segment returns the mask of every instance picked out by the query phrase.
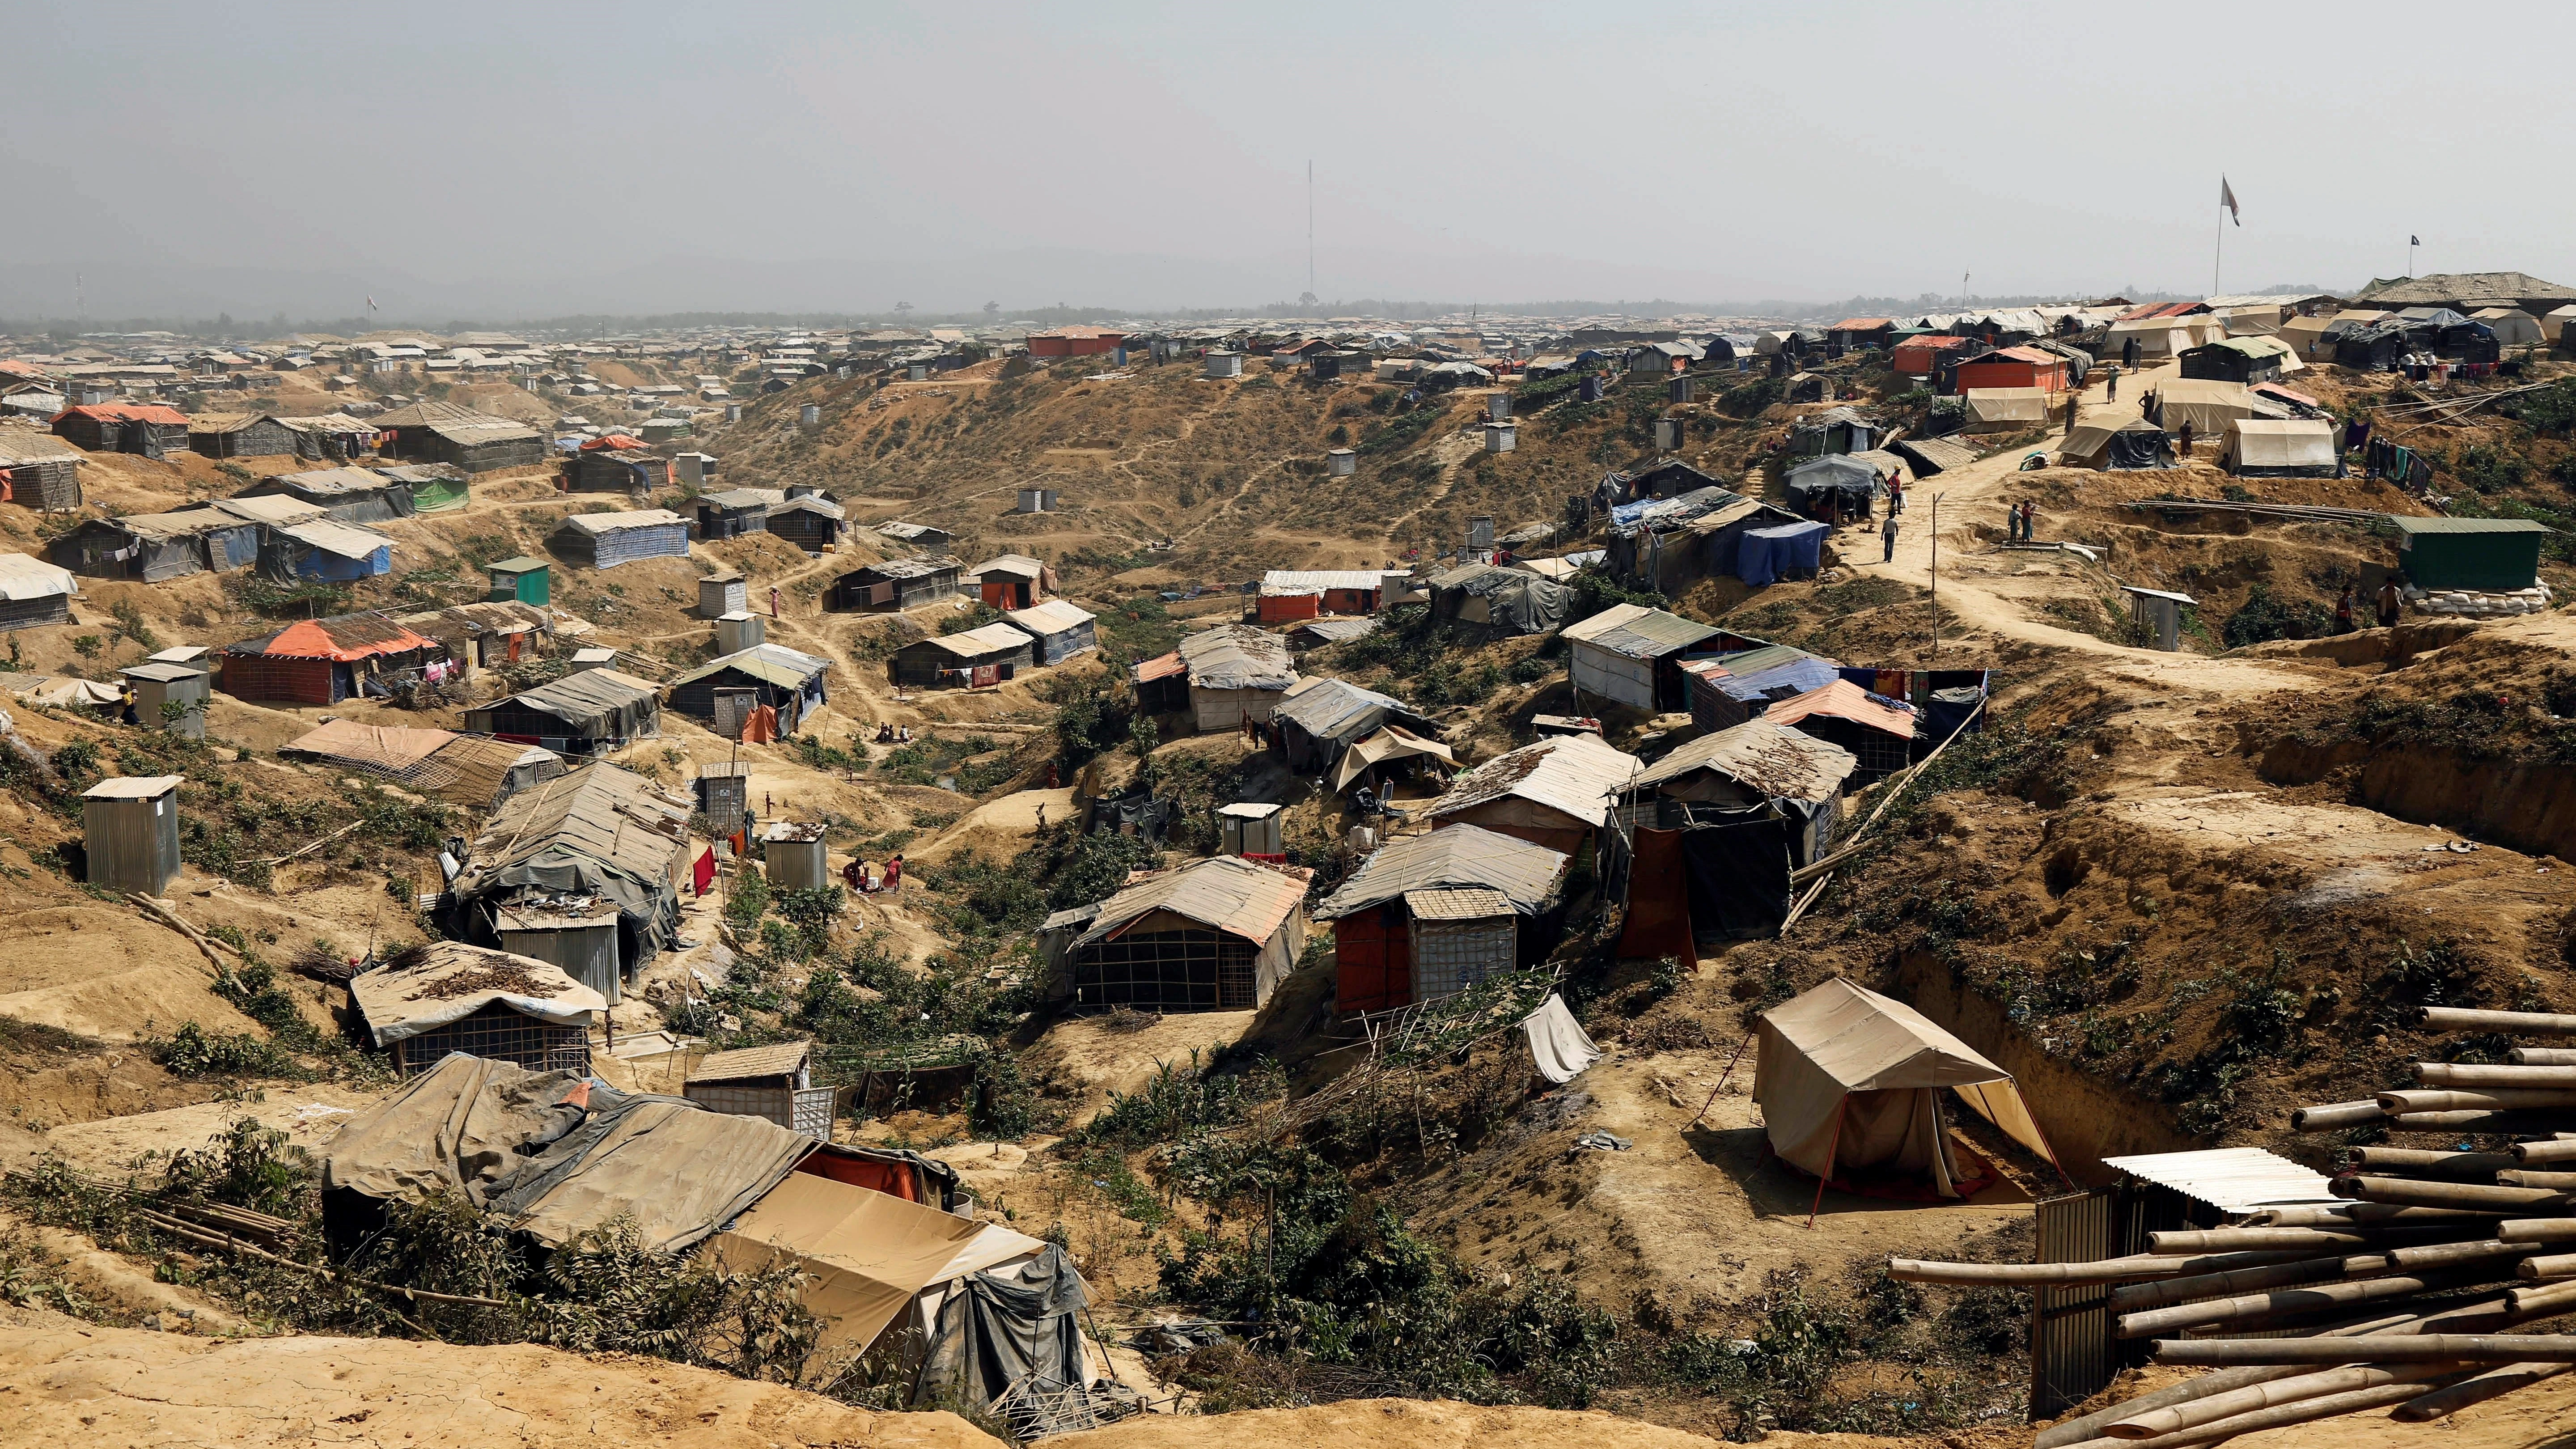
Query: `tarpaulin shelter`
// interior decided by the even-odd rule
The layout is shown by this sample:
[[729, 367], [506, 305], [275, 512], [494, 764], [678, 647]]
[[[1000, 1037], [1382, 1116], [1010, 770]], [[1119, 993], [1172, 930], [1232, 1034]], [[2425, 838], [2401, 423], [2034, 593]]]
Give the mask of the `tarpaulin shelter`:
[[2136, 342], [2138, 359], [2141, 363], [2171, 359], [2196, 344], [2195, 335], [2176, 318], [2150, 317], [2113, 322], [2106, 330], [2101, 355], [2108, 361], [2118, 361], [2125, 357], [2129, 342]]
[[1820, 567], [1821, 549], [1830, 531], [1823, 522], [1808, 521], [1784, 526], [1746, 529], [1736, 550], [1736, 576], [1747, 584], [1766, 585], [1784, 577], [1809, 577]]
[[1826, 455], [1789, 467], [1784, 480], [1791, 507], [1802, 517], [1832, 516], [1847, 520], [1871, 517], [1873, 501], [1884, 492], [1884, 475], [1867, 461], [1850, 455]]
[[1303, 678], [1287, 694], [1270, 718], [1289, 771], [1300, 776], [1320, 775], [1331, 768], [1351, 745], [1392, 721], [1426, 734], [1436, 733], [1436, 726], [1402, 701], [1338, 679]]
[[1253, 1010], [1264, 1003], [1296, 965], [1306, 938], [1305, 890], [1313, 871], [1221, 855], [1138, 879], [1101, 904], [1088, 929], [1069, 944], [1062, 985], [1083, 1005], [1127, 1005], [1150, 1011]]
[[417, 955], [361, 973], [349, 982], [351, 1002], [377, 1048], [391, 1051], [397, 1071], [406, 1076], [428, 1069], [453, 1052], [511, 1062], [533, 1071], [590, 1072], [590, 1025], [608, 1010], [605, 998], [551, 963], [455, 941], [437, 941], [422, 947]]
[[78, 590], [77, 580], [68, 570], [19, 552], [0, 553], [0, 631], [70, 622], [69, 600]]
[[2198, 438], [2215, 438], [2224, 433], [2229, 422], [2245, 418], [2286, 416], [2285, 409], [2255, 397], [2243, 383], [2197, 378], [2168, 378], [2159, 383], [2154, 394], [2157, 423], [2168, 433], [2178, 433], [2187, 423]]
[[1695, 723], [1705, 730], [1722, 731], [1765, 713], [1772, 705], [1833, 682], [1841, 677], [1837, 662], [1779, 645], [1766, 649], [1719, 657], [1710, 668], [1708, 662], [1693, 661], [1691, 709]]
[[2243, 419], [2230, 422], [2223, 440], [2219, 464], [2233, 475], [2257, 477], [2333, 477], [2341, 470], [2341, 456], [2336, 447], [2335, 426], [2328, 418], [2307, 419]]
[[2477, 310], [2471, 314], [2469, 320], [2486, 325], [2499, 345], [2506, 347], [2536, 345], [2544, 340], [2540, 320], [2517, 308], [2497, 307]]
[[1577, 600], [1574, 591], [1528, 570], [1485, 563], [1470, 563], [1432, 576], [1427, 583], [1433, 619], [1478, 627], [1492, 635], [1511, 636], [1544, 633], [1563, 624]]
[[547, 539], [548, 548], [567, 560], [602, 570], [656, 557], [688, 557], [688, 519], [664, 508], [568, 516]]
[[2174, 449], [2164, 430], [2140, 417], [2114, 421], [2095, 419], [2081, 421], [2064, 440], [2059, 451], [2059, 465], [2088, 467], [2100, 470], [2138, 470], [2176, 467]]
[[414, 516], [418, 512], [413, 485], [364, 468], [343, 467], [267, 477], [240, 491], [239, 497], [286, 496], [322, 509], [333, 519], [349, 524], [369, 524]]
[[405, 486], [411, 491], [413, 514], [446, 511], [467, 507], [471, 501], [470, 478], [462, 470], [446, 464], [413, 464], [374, 469], [382, 477]]
[[390, 574], [393, 539], [373, 529], [324, 518], [265, 528], [259, 551], [260, 572], [281, 583], [301, 578], [348, 582]]
[[1636, 757], [1609, 745], [1592, 733], [1546, 737], [1488, 760], [1459, 775], [1425, 812], [1435, 830], [1473, 824], [1575, 855], [1592, 835], [1610, 822], [1616, 803], [1641, 767]]
[[969, 630], [919, 640], [898, 649], [889, 657], [889, 673], [898, 686], [928, 688], [988, 687], [1014, 678], [1019, 669], [1033, 665], [1036, 645], [1031, 635], [1006, 623], [996, 623]]
[[1334, 791], [1345, 791], [1380, 765], [1399, 766], [1410, 760], [1435, 760], [1447, 768], [1455, 769], [1455, 756], [1448, 745], [1415, 734], [1399, 726], [1387, 725], [1349, 745], [1341, 754], [1330, 779]]
[[660, 697], [656, 685], [611, 668], [592, 668], [564, 676], [530, 690], [467, 709], [466, 728], [568, 754], [587, 755], [659, 734]]
[[1203, 732], [1241, 728], [1245, 720], [1266, 721], [1299, 678], [1285, 643], [1278, 636], [1248, 625], [1228, 624], [1184, 636], [1173, 654], [1136, 665], [1135, 674], [1143, 700], [1146, 686], [1157, 680], [1177, 677], [1185, 680], [1186, 698], [1197, 729]]
[[[456, 937], [495, 940], [494, 908], [504, 905], [543, 902], [585, 902], [615, 912], [618, 974], [627, 978], [671, 943], [678, 927], [678, 887], [687, 846], [689, 803], [614, 765], [599, 762], [509, 797], [470, 845], [464, 868], [451, 885]], [[574, 973], [607, 995], [612, 985]]]
[[1859, 761], [1853, 777], [1863, 784], [1871, 783], [1908, 765], [1919, 720], [1913, 706], [1872, 693], [1847, 679], [1839, 679], [1768, 707], [1763, 716], [1775, 724], [1793, 726], [1848, 749]]
[[1942, 1094], [1945, 1090], [2037, 1155], [2057, 1162], [2011, 1075], [1911, 1007], [1836, 977], [1759, 1017], [1754, 1098], [1762, 1109], [1771, 1148], [1782, 1160], [1825, 1181], [1863, 1171], [1928, 1177], [1936, 1195], [1955, 1198], [1960, 1175], [1943, 1118]]
[[1005, 612], [1004, 622], [1031, 636], [1035, 664], [1053, 667], [1078, 654], [1097, 648], [1096, 616], [1065, 599], [1053, 599], [1027, 609]]
[[28, 428], [0, 428], [0, 499], [43, 511], [79, 509], [84, 497], [76, 470], [87, 461], [86, 455], [63, 441]]
[[377, 614], [353, 614], [298, 622], [273, 633], [226, 646], [219, 679], [225, 691], [243, 699], [328, 705], [361, 693], [363, 676], [393, 669], [415, 668], [443, 649], [436, 642]]
[[712, 725], [718, 718], [716, 695], [719, 690], [749, 689], [755, 701], [778, 710], [781, 730], [792, 734], [805, 713], [825, 703], [828, 660], [777, 644], [764, 643], [711, 661], [676, 676], [666, 685], [670, 709]]
[[1966, 425], [1972, 428], [2003, 430], [2017, 430], [2043, 426], [2049, 418], [2051, 390], [2039, 387], [1979, 387], [1964, 392]]
[[1316, 919], [1331, 922], [1335, 939], [1336, 1010], [1343, 1014], [1388, 1009], [1453, 993], [1496, 973], [1541, 961], [1557, 936], [1547, 925], [1562, 908], [1561, 885], [1571, 858], [1567, 853], [1479, 826], [1461, 825], [1393, 840], [1370, 855], [1357, 871], [1317, 907]]
[[965, 568], [961, 560], [951, 555], [917, 555], [867, 565], [838, 576], [831, 591], [832, 608], [872, 611], [900, 611], [947, 600], [960, 592], [959, 578]]
[[[1702, 803], [1738, 807], [1790, 800], [1807, 806], [1808, 827], [1794, 843], [1794, 864], [1805, 865], [1822, 854], [1830, 842], [1843, 783], [1858, 769], [1858, 758], [1840, 745], [1768, 719], [1757, 718], [1683, 743], [1650, 766], [1633, 782], [1632, 793], [1642, 807], [1648, 802]], [[1667, 825], [1659, 809], [1651, 817], [1640, 808], [1639, 822]]]
[[52, 432], [88, 452], [122, 452], [158, 459], [189, 451], [189, 422], [184, 414], [161, 404], [103, 403], [69, 407], [52, 419]]

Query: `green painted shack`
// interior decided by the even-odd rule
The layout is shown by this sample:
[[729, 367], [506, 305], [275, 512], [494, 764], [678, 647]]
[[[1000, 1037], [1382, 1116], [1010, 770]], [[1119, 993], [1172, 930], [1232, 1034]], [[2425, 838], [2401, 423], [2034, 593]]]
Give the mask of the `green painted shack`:
[[513, 601], [541, 606], [550, 605], [550, 566], [546, 561], [526, 556], [497, 561], [489, 566], [490, 588], [489, 599], [497, 601]]
[[2536, 520], [2400, 516], [2390, 519], [2397, 529], [2400, 566], [2409, 582], [2424, 590], [2460, 589], [2507, 593], [2535, 585], [2541, 543], [2552, 531]]

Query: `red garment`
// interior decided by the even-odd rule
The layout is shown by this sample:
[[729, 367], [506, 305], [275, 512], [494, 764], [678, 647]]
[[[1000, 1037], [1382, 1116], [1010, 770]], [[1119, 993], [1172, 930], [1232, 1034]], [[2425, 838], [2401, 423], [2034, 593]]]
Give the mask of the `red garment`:
[[745, 722], [741, 738], [746, 743], [773, 743], [778, 737], [778, 712], [774, 706], [762, 704], [752, 712]]
[[692, 866], [693, 893], [703, 898], [711, 884], [715, 873], [714, 851], [710, 848], [701, 853]]

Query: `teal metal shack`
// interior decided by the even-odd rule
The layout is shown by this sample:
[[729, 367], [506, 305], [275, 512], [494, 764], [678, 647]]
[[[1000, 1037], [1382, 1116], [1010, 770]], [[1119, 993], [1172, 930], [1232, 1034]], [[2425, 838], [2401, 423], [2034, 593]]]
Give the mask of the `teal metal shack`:
[[2533, 520], [2399, 516], [2391, 519], [2397, 530], [2400, 566], [2409, 582], [2425, 590], [2462, 589], [2501, 592], [2530, 588], [2536, 581], [2540, 547], [2552, 530]]

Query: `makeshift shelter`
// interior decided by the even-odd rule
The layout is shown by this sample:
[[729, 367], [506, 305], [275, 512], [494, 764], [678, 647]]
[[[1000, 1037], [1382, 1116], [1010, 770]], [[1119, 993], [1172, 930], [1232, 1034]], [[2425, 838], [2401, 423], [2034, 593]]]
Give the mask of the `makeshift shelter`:
[[1369, 783], [1380, 788], [1381, 798], [1391, 786], [1390, 773], [1409, 768], [1417, 761], [1438, 761], [1436, 768], [1455, 770], [1455, 756], [1449, 746], [1395, 725], [1388, 725], [1360, 738], [1342, 752], [1330, 776], [1331, 788], [1337, 792], [1347, 791], [1355, 784]]
[[1022, 610], [1004, 612], [1004, 622], [1031, 637], [1035, 664], [1051, 667], [1097, 647], [1096, 616], [1063, 599], [1056, 599]]
[[105, 452], [129, 453], [160, 460], [189, 450], [189, 424], [186, 416], [167, 406], [155, 404], [99, 403], [69, 407], [53, 419], [52, 431], [75, 446], [92, 453]]
[[271, 634], [235, 643], [224, 648], [220, 680], [224, 691], [245, 700], [329, 705], [365, 692], [367, 684], [384, 673], [416, 670], [442, 651], [439, 645], [380, 614], [360, 613], [298, 622]]
[[1083, 1006], [1128, 1006], [1147, 1011], [1253, 1010], [1263, 1004], [1297, 964], [1308, 932], [1304, 895], [1312, 870], [1219, 855], [1138, 879], [1102, 903], [1085, 930], [1069, 944], [1055, 991]]
[[1801, 578], [1813, 577], [1821, 564], [1821, 552], [1831, 530], [1822, 522], [1808, 521], [1774, 527], [1746, 529], [1737, 548], [1736, 576], [1748, 585], [1766, 585], [1784, 577]]
[[1840, 679], [1838, 663], [1784, 645], [1767, 647], [1689, 661], [1684, 667], [1690, 678], [1690, 707], [1695, 723], [1704, 730], [1724, 730], [1761, 715], [1772, 705]]
[[2068, 386], [2068, 361], [2054, 352], [2031, 344], [2001, 348], [1966, 358], [1957, 364], [1954, 387], [1969, 398], [1972, 407], [1980, 392], [2037, 390], [2046, 393], [2061, 392]]
[[1335, 1009], [1342, 1014], [1389, 1009], [1454, 993], [1494, 975], [1543, 961], [1557, 934], [1547, 927], [1562, 910], [1561, 889], [1571, 858], [1567, 853], [1496, 831], [1466, 825], [1395, 839], [1372, 854], [1355, 873], [1317, 907], [1316, 918], [1333, 923], [1336, 968]]
[[27, 427], [0, 427], [0, 501], [14, 502], [23, 507], [45, 511], [79, 509], [84, 502], [77, 471], [86, 458], [78, 449], [51, 435]]
[[397, 458], [446, 463], [472, 474], [512, 467], [531, 466], [545, 462], [547, 444], [542, 433], [513, 421], [446, 403], [424, 400], [372, 418], [381, 432], [380, 447]]
[[[1732, 574], [1741, 537], [1748, 528], [1799, 521], [1800, 515], [1713, 486], [1673, 497], [1614, 505], [1604, 561], [1611, 574], [1647, 583], [1666, 594], [1678, 594], [1699, 577]], [[1867, 459], [1836, 456], [1856, 470], [1866, 466]]]
[[264, 527], [321, 518], [320, 510], [287, 499], [223, 500], [160, 514], [126, 516], [110, 520], [86, 520], [48, 546], [48, 556], [55, 562], [82, 575], [158, 582], [199, 572], [221, 572], [257, 561]]
[[1828, 1183], [1858, 1176], [1927, 1179], [1933, 1195], [1959, 1197], [1960, 1172], [1943, 1115], [1944, 1090], [2029, 1150], [2056, 1163], [2052, 1152], [2011, 1075], [1907, 1005], [1836, 977], [1760, 1016], [1756, 1028], [1757, 1067], [1754, 1090], [1772, 1150], [1782, 1160]]
[[566, 771], [560, 755], [523, 743], [438, 730], [369, 725], [346, 719], [333, 719], [297, 738], [282, 750], [390, 779], [414, 791], [487, 813], [518, 790], [563, 776]]
[[1785, 476], [1785, 487], [1792, 508], [1804, 518], [1866, 519], [1872, 516], [1874, 501], [1884, 493], [1883, 473], [1863, 459], [1848, 455], [1828, 455], [1791, 466]]
[[2336, 447], [2335, 424], [2327, 418], [2307, 419], [2243, 419], [2230, 422], [2222, 442], [2220, 465], [2233, 475], [2253, 477], [2333, 477], [2342, 471], [2342, 458]]
[[[1247, 625], [1228, 624], [1184, 636], [1174, 653], [1138, 664], [1134, 671], [1142, 707], [1156, 713], [1187, 707], [1199, 732], [1239, 729], [1246, 720], [1267, 721], [1299, 677], [1284, 643], [1275, 635]], [[1186, 694], [1178, 694], [1169, 681], [1177, 681]]]
[[2168, 317], [2145, 317], [2113, 322], [2107, 327], [2099, 355], [2107, 361], [2120, 361], [2128, 355], [2129, 344], [2135, 342], [2138, 363], [2166, 362], [2196, 345], [2198, 340], [2190, 329], [2182, 325], [2179, 319]]
[[2527, 312], [2511, 307], [2492, 307], [2472, 312], [2468, 320], [2485, 325], [2500, 347], [2540, 345], [2544, 337], [2539, 320]]
[[519, 556], [493, 563], [487, 567], [491, 599], [507, 600], [543, 607], [550, 603], [551, 566], [546, 561], [527, 556]]
[[1786, 449], [1793, 456], [1819, 456], [1857, 453], [1870, 450], [1887, 429], [1878, 420], [1848, 406], [1837, 406], [1799, 418], [1792, 426]]
[[1462, 773], [1424, 813], [1436, 830], [1469, 824], [1521, 838], [1571, 856], [1612, 820], [1616, 804], [1642, 766], [1637, 758], [1611, 746], [1592, 733], [1546, 737], [1490, 759]]
[[1965, 392], [1966, 424], [1970, 429], [1993, 431], [2022, 431], [2045, 426], [2049, 420], [2052, 391], [2041, 387], [1981, 387]]
[[546, 541], [549, 548], [569, 562], [604, 569], [655, 557], [688, 557], [688, 521], [677, 513], [661, 509], [568, 515]]
[[1650, 712], [1686, 708], [1687, 692], [1677, 661], [1682, 652], [1724, 632], [1717, 627], [1655, 609], [1631, 604], [1618, 605], [1563, 629], [1562, 636], [1570, 646], [1570, 675], [1575, 689]]
[[682, 1090], [688, 1099], [711, 1111], [758, 1117], [819, 1140], [830, 1140], [836, 1090], [829, 1085], [816, 1087], [811, 1079], [812, 1042], [793, 1041], [712, 1053], [691, 1066]]
[[591, 1069], [590, 1027], [607, 1012], [607, 999], [548, 962], [455, 941], [438, 941], [396, 955], [393, 961], [355, 976], [349, 983], [351, 1003], [377, 1049], [388, 1051], [400, 1076], [427, 1071], [452, 1052], [512, 1063], [532, 1071], [561, 1071], [587, 1075]]
[[2187, 378], [2162, 380], [2153, 395], [2156, 422], [2169, 434], [2178, 433], [2187, 423], [2197, 438], [2212, 439], [2223, 435], [2229, 423], [2244, 418], [2281, 416], [2283, 410], [2267, 402], [2257, 400], [2243, 383]]
[[561, 965], [616, 1004], [619, 986], [671, 943], [678, 926], [678, 891], [687, 844], [688, 802], [615, 765], [595, 763], [505, 800], [470, 846], [462, 870], [451, 883], [453, 938], [494, 941], [502, 907], [613, 915], [614, 974], [605, 982], [586, 974], [527, 936], [501, 944]]
[[816, 557], [838, 545], [847, 529], [847, 513], [841, 504], [818, 494], [791, 488], [783, 502], [772, 505], [768, 512], [768, 532]]
[[1318, 619], [1304, 622], [1287, 631], [1286, 638], [1293, 650], [1306, 650], [1363, 638], [1375, 632], [1382, 626], [1383, 620], [1375, 616], [1357, 618]]
[[1263, 623], [1292, 622], [1326, 614], [1359, 615], [1373, 614], [1382, 605], [1387, 576], [1380, 570], [1269, 570], [1260, 582], [1255, 615]]
[[1035, 660], [1032, 636], [1003, 622], [969, 630], [920, 640], [894, 651], [889, 660], [890, 676], [898, 686], [924, 688], [987, 687], [1009, 680]]
[[72, 572], [24, 553], [0, 553], [0, 632], [71, 622], [69, 603], [79, 586]]
[[660, 704], [656, 685], [609, 668], [596, 668], [569, 674], [518, 694], [466, 709], [466, 729], [541, 747], [560, 754], [587, 755], [621, 747], [634, 739], [658, 737]]
[[949, 555], [919, 555], [867, 565], [838, 576], [832, 589], [832, 606], [837, 609], [880, 611], [902, 611], [947, 600], [959, 594], [963, 562]]
[[539, 605], [507, 600], [485, 600], [401, 617], [399, 621], [418, 634], [437, 640], [469, 676], [474, 669], [496, 667], [536, 655], [538, 643], [551, 637], [554, 618], [549, 610]]
[[1850, 680], [1839, 679], [1768, 707], [1762, 715], [1775, 725], [1792, 726], [1844, 748], [1858, 759], [1853, 778], [1860, 784], [1872, 783], [1908, 766], [1917, 729], [1917, 713], [1910, 705], [1872, 693]]
[[667, 686], [670, 709], [710, 724], [719, 720], [717, 698], [720, 692], [747, 691], [752, 703], [777, 709], [779, 735], [793, 734], [806, 713], [826, 702], [827, 660], [780, 645], [765, 643], [708, 662], [674, 677]]
[[2564, 329], [2570, 320], [2576, 320], [2576, 303], [2551, 309], [2539, 318], [2544, 339], [2553, 344], [2561, 344], [2564, 340]]
[[995, 608], [1007, 611], [1027, 609], [1045, 600], [1056, 588], [1055, 572], [1036, 559], [1014, 554], [1005, 554], [979, 564], [970, 573], [982, 602]]
[[448, 511], [467, 507], [471, 501], [470, 478], [463, 470], [447, 464], [415, 464], [374, 469], [385, 480], [410, 488], [413, 514]]
[[[132, 689], [137, 716], [146, 728], [157, 727], [193, 739], [204, 738], [205, 716], [210, 699], [210, 674], [204, 667], [148, 660], [119, 670], [118, 675]], [[6, 574], [0, 571], [0, 600], [5, 600]], [[165, 705], [178, 707], [175, 718], [164, 714]], [[0, 613], [0, 629], [11, 627]], [[0, 566], [10, 558], [23, 556], [0, 555]]]
[[1803, 825], [1793, 841], [1792, 865], [1802, 866], [1826, 853], [1838, 818], [1841, 789], [1860, 764], [1854, 753], [1830, 741], [1770, 719], [1759, 717], [1682, 743], [1636, 776], [1628, 791], [1638, 803], [1637, 822], [1670, 829], [1681, 824], [1687, 811], [1671, 807], [1706, 804], [1732, 808], [1776, 804], [1791, 808]]
[[280, 582], [307, 579], [347, 582], [382, 576], [392, 571], [393, 539], [375, 530], [326, 518], [266, 528], [259, 548], [259, 570], [264, 576]]
[[953, 544], [954, 536], [951, 531], [934, 526], [902, 521], [891, 521], [875, 526], [873, 531], [898, 546], [910, 549], [943, 552]]
[[2420, 589], [2507, 592], [2530, 588], [2535, 582], [2540, 547], [2551, 531], [2535, 520], [2391, 516], [2390, 521], [2397, 529], [2399, 564], [2408, 582]]
[[1577, 599], [1573, 590], [1522, 568], [1472, 562], [1432, 576], [1427, 582], [1432, 619], [1477, 628], [1493, 636], [1517, 636], [1547, 632], [1565, 622]]
[[2323, 341], [2323, 335], [2331, 325], [2332, 319], [2327, 317], [2301, 316], [2286, 320], [2274, 335], [2287, 346], [2304, 362], [2324, 361], [2332, 358], [2333, 348]]
[[2094, 419], [2081, 421], [2065, 438], [2058, 453], [2060, 466], [2090, 467], [2099, 470], [2138, 470], [2176, 467], [2176, 460], [2171, 441], [2162, 429], [2140, 417], [2117, 421]]
[[1952, 439], [1898, 439], [1887, 444], [1887, 451], [1905, 460], [1916, 477], [1930, 477], [1975, 461], [1983, 452], [1960, 439]]
[[772, 502], [783, 502], [783, 495], [760, 489], [739, 488], [699, 495], [695, 501], [697, 536], [704, 541], [717, 541], [767, 530]]
[[1301, 680], [1288, 691], [1269, 719], [1289, 772], [1300, 777], [1320, 775], [1331, 769], [1350, 746], [1389, 723], [1401, 724], [1426, 735], [1436, 734], [1436, 726], [1401, 700], [1334, 678], [1309, 677]]
[[[565, 480], [570, 492], [618, 492], [639, 498], [654, 490], [671, 486], [671, 462], [650, 450], [641, 440], [618, 433], [584, 442], [565, 464]], [[718, 532], [709, 537], [726, 537], [732, 534]], [[707, 514], [702, 505], [701, 518]]]
[[247, 414], [207, 414], [192, 418], [188, 425], [188, 448], [202, 456], [220, 459], [255, 456], [293, 455], [296, 451], [296, 434], [272, 415], [255, 413]]

